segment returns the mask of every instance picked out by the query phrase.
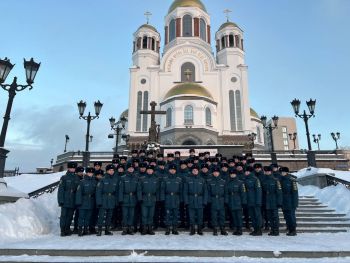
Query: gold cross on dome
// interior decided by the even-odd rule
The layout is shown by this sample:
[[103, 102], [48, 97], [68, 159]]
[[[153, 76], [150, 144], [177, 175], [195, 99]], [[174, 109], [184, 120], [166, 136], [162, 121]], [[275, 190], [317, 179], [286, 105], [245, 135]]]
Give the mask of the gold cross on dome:
[[190, 81], [192, 75], [192, 71], [190, 69], [186, 69], [184, 72], [184, 73], [186, 77], [187, 81]]
[[152, 13], [148, 11], [147, 10], [144, 14], [146, 18], [147, 24], [149, 24], [150, 17], [152, 16]]
[[223, 12], [225, 13], [227, 20], [228, 23], [229, 21], [229, 16], [231, 12], [232, 14], [232, 11], [228, 9], [225, 9]]

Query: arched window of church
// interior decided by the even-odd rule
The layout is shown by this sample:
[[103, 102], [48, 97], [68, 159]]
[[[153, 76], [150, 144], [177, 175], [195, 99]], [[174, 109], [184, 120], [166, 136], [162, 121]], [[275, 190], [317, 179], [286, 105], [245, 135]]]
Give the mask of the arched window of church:
[[140, 36], [137, 40], [137, 50], [141, 49], [142, 38]]
[[184, 113], [184, 121], [185, 125], [188, 124], [193, 124], [193, 107], [191, 105], [187, 105], [185, 108]]
[[234, 47], [234, 35], [231, 35], [230, 33], [229, 38], [229, 47]]
[[244, 41], [245, 40], [241, 39], [241, 49], [244, 50]]
[[181, 82], [194, 82], [195, 80], [195, 68], [194, 64], [193, 64], [189, 62], [185, 62], [181, 67]]
[[237, 131], [236, 124], [236, 115], [235, 98], [234, 92], [235, 91], [231, 90], [229, 92], [229, 97], [230, 115], [230, 121], [231, 131]]
[[166, 112], [166, 127], [171, 127], [172, 125], [172, 109], [170, 108], [168, 108]]
[[257, 126], [257, 141], [260, 143], [262, 143], [261, 130], [259, 126]]
[[206, 120], [206, 125], [208, 126], [212, 126], [212, 116], [210, 108], [206, 108], [205, 114]]
[[240, 39], [238, 35], [235, 36], [235, 41], [236, 47], [238, 47], [239, 49], [240, 45]]
[[136, 116], [137, 114], [136, 119], [136, 130], [137, 132], [141, 132], [141, 116], [140, 112], [142, 108], [142, 93], [140, 90], [137, 94], [137, 109]]
[[143, 39], [142, 43], [142, 47], [143, 49], [147, 49], [147, 40], [148, 40], [147, 36], [144, 36]]
[[[148, 91], [145, 91], [143, 95], [144, 96], [143, 101], [143, 110], [146, 111], [148, 110], [148, 106], [149, 104], [148, 99], [149, 95]], [[143, 121], [142, 130], [143, 132], [147, 132], [148, 130], [148, 115], [144, 114], [143, 117]]]
[[224, 35], [221, 39], [221, 49], [224, 49], [226, 46], [225, 36]]
[[156, 51], [155, 43], [156, 43], [155, 39], [153, 37], [152, 39], [152, 50], [155, 51]]
[[242, 131], [243, 129], [242, 112], [241, 99], [241, 94], [239, 90], [238, 89], [235, 93], [236, 97], [236, 104], [237, 120], [237, 129], [238, 131]]
[[205, 41], [206, 41], [206, 35], [207, 29], [205, 20], [201, 18], [200, 21], [200, 38]]
[[192, 35], [192, 20], [193, 20], [191, 16], [189, 15], [185, 15], [183, 18], [183, 37], [192, 37], [193, 33]]
[[176, 23], [175, 19], [173, 19], [170, 21], [169, 28], [169, 42], [175, 39], [176, 35]]

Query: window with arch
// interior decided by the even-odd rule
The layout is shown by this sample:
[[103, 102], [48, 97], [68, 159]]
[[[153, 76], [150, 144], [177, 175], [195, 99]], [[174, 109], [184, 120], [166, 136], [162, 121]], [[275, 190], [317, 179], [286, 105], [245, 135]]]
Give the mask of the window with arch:
[[237, 129], [238, 131], [242, 131], [243, 129], [242, 111], [241, 100], [241, 92], [238, 90], [237, 89], [235, 93], [236, 97], [236, 105], [237, 121]]
[[147, 49], [147, 46], [148, 40], [147, 36], [144, 36], [143, 39], [142, 43], [142, 47], [143, 49]]
[[229, 35], [229, 47], [234, 47], [234, 35]]
[[142, 107], [142, 93], [140, 90], [137, 94], [137, 109], [136, 116], [137, 114], [136, 119], [136, 131], [139, 132], [141, 131], [141, 116], [140, 112]]
[[[148, 99], [149, 101], [149, 95], [148, 91], [145, 91], [143, 94], [143, 110], [146, 111], [148, 110], [148, 106], [149, 104]], [[143, 132], [147, 132], [148, 130], [148, 115], [144, 114], [143, 117], [142, 123], [143, 122], [142, 126], [142, 130]]]
[[224, 35], [221, 39], [221, 49], [224, 49], [226, 46], [225, 36]]
[[230, 115], [230, 121], [231, 131], [237, 131], [236, 124], [236, 115], [235, 98], [234, 92], [235, 91], [231, 90], [229, 92], [229, 97]]
[[191, 105], [187, 105], [185, 108], [184, 113], [184, 123], [187, 124], [193, 124], [193, 107]]
[[200, 38], [205, 41], [206, 41], [206, 37], [207, 33], [206, 23], [204, 19], [202, 17], [200, 20]]
[[175, 39], [176, 35], [176, 23], [175, 19], [173, 19], [170, 21], [169, 28], [169, 42], [170, 42]]
[[166, 127], [168, 127], [172, 126], [172, 109], [170, 108], [168, 108], [166, 112]]
[[183, 37], [191, 37], [193, 36], [192, 31], [192, 20], [193, 20], [191, 16], [189, 15], [185, 15], [183, 18]]
[[206, 123], [207, 126], [212, 126], [212, 116], [210, 108], [207, 107], [205, 111], [205, 115]]
[[235, 36], [235, 41], [236, 47], [238, 47], [239, 49], [240, 45], [240, 39], [238, 35]]
[[152, 45], [151, 49], [154, 51], [156, 51], [156, 44], [155, 46], [156, 41], [153, 37], [152, 40]]
[[181, 82], [194, 82], [195, 80], [195, 66], [194, 64], [190, 62], [185, 62], [181, 67]]

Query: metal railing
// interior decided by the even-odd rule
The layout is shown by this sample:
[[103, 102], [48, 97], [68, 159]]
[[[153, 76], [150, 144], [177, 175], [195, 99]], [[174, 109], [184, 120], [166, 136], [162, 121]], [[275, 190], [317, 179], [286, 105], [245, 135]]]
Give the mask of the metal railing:
[[42, 195], [46, 193], [52, 193], [58, 188], [60, 181], [53, 183], [44, 187], [29, 193], [28, 194], [29, 198], [37, 198]]
[[336, 177], [328, 174], [326, 175], [327, 185], [328, 186], [335, 186], [339, 184], [343, 185], [348, 189], [350, 190], [350, 182]]

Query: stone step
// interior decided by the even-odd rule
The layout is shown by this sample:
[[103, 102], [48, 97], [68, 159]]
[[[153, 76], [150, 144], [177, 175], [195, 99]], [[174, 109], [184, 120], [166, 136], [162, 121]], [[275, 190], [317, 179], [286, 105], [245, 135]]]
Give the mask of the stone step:
[[[350, 223], [337, 223], [319, 222], [309, 222], [297, 221], [297, 225], [302, 228], [305, 227], [312, 227], [316, 228], [320, 227], [324, 228], [331, 227], [350, 228]], [[285, 226], [285, 224], [286, 223], [282, 222], [280, 224], [281, 228], [283, 226]]]
[[304, 199], [302, 198], [307, 199], [316, 199], [316, 197], [315, 196], [311, 196], [307, 195], [305, 196], [299, 196], [299, 198], [301, 198]]
[[323, 203], [315, 201], [309, 202], [311, 201], [300, 201], [299, 199], [299, 204], [303, 204], [308, 205], [308, 204], [313, 205], [322, 205]]
[[295, 211], [299, 212], [314, 213], [331, 213], [336, 212], [335, 210], [331, 209], [317, 209], [303, 208], [299, 208]]
[[[306, 222], [349, 222], [350, 220], [349, 218], [343, 217], [308, 217], [298, 217], [297, 215], [297, 222], [301, 222], [299, 221]], [[283, 220], [284, 222], [284, 218], [280, 216], [280, 220]]]
[[312, 198], [299, 198], [299, 201], [312, 202], [318, 202], [319, 200], [320, 199]]
[[[328, 213], [316, 213], [312, 212], [308, 213], [304, 212], [298, 212], [297, 210], [296, 215], [298, 217], [331, 217], [329, 218], [338, 217], [344, 217], [347, 215], [345, 214]], [[278, 215], [283, 216], [283, 213], [281, 212], [278, 213], [280, 214]]]
[[305, 208], [313, 209], [324, 208], [328, 208], [328, 206], [324, 205], [308, 205], [310, 204], [306, 205], [302, 204], [300, 205], [299, 203], [299, 208], [303, 208], [307, 209]]

